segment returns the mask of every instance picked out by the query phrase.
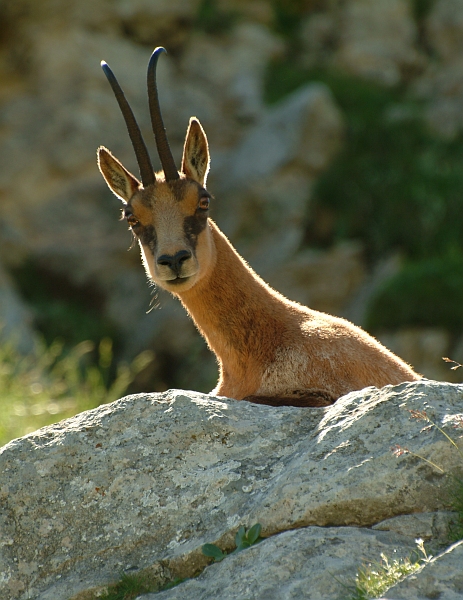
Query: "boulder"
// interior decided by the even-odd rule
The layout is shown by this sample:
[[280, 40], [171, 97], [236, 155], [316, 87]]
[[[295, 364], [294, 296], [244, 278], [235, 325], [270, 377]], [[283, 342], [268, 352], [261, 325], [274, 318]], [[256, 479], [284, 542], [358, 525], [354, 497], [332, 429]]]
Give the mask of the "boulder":
[[[282, 533], [205, 570], [199, 577], [185, 582], [177, 588], [159, 593], [140, 596], [139, 600], [205, 600], [247, 598], [254, 600], [327, 600], [344, 600], [354, 596], [356, 575], [359, 569], [374, 565], [384, 564], [384, 556], [391, 563], [412, 558], [412, 563], [418, 559], [413, 539], [399, 533], [384, 534], [361, 528], [308, 528]], [[389, 589], [382, 600], [426, 600], [437, 597], [441, 600], [461, 600], [462, 580], [461, 567], [463, 555], [463, 542], [459, 542], [428, 563], [423, 564], [420, 570]]]
[[413, 553], [416, 547], [413, 540], [403, 535], [395, 533], [376, 532], [363, 528], [341, 527], [308, 527], [278, 534], [247, 550], [243, 551], [207, 568], [199, 577], [185, 582], [176, 588], [160, 593], [142, 595], [139, 600], [218, 600], [246, 599], [259, 600], [345, 600], [353, 592], [356, 572], [364, 564], [366, 559], [381, 561], [381, 554], [403, 560]]
[[[451, 432], [451, 426], [461, 424], [463, 386], [424, 381], [353, 392], [326, 409], [275, 408], [179, 390], [158, 394], [129, 396], [8, 443], [0, 451], [0, 506], [2, 541], [0, 549], [0, 596], [9, 600], [66, 600], [118, 581], [121, 572], [147, 571], [160, 584], [173, 577], [191, 577], [208, 562], [201, 552], [203, 543], [214, 543], [230, 551], [237, 527], [261, 523], [263, 537], [289, 532], [263, 546], [283, 555], [285, 539], [307, 555], [325, 553], [333, 562], [339, 549], [337, 572], [348, 573], [356, 561], [349, 559], [343, 568], [349, 527], [367, 528], [393, 517], [444, 510], [446, 476], [427, 460], [449, 473], [461, 466], [461, 456], [438, 430], [419, 419], [424, 410], [435, 423]], [[405, 542], [389, 523], [380, 530], [356, 532], [359, 552], [384, 548], [404, 548], [408, 553], [415, 540]], [[408, 533], [423, 530], [424, 524], [408, 525]], [[187, 598], [179, 586], [170, 598]], [[302, 586], [302, 578], [296, 574], [295, 586]], [[287, 530], [309, 528], [297, 535]]]
[[[115, 0], [110, 6], [131, 38], [139, 43], [151, 46], [162, 45], [177, 50], [183, 47], [189, 35], [192, 26], [196, 18], [200, 4], [200, 0], [158, 0], [154, 2], [147, 0], [136, 0], [129, 2], [125, 0]], [[158, 43], [158, 39], [163, 41]]]
[[416, 47], [417, 29], [411, 13], [411, 4], [406, 0], [380, 0], [372, 3], [367, 0], [354, 0], [346, 4], [341, 18], [343, 22], [341, 28], [340, 45], [335, 60], [337, 66], [349, 72], [385, 85], [396, 85], [404, 80], [404, 76], [420, 68], [424, 62]]
[[[289, 261], [293, 263], [302, 244], [306, 220], [313, 186], [317, 176], [326, 169], [342, 145], [344, 130], [343, 118], [328, 88], [323, 84], [315, 82], [302, 87], [277, 104], [263, 111], [261, 117], [246, 134], [236, 149], [220, 157], [217, 169], [218, 221], [246, 259], [266, 279], [273, 277], [278, 282], [278, 271], [286, 269]], [[297, 286], [297, 275], [288, 274], [286, 281], [288, 295], [294, 299]]]
[[433, 5], [426, 22], [426, 33], [428, 40], [432, 45], [433, 50], [437, 53], [440, 59], [447, 63], [452, 62], [455, 58], [463, 56], [463, 8], [459, 0], [437, 0]]
[[[302, 250], [285, 263], [268, 275], [269, 282], [278, 290], [292, 299], [314, 309], [332, 314], [343, 315], [347, 305], [354, 294], [367, 279], [366, 267], [364, 263], [363, 249], [361, 244], [345, 242], [336, 245], [328, 251]], [[349, 320], [361, 324], [353, 318], [349, 314]]]
[[[237, 135], [242, 129], [242, 124], [257, 121], [265, 110], [263, 98], [264, 80], [268, 63], [283, 52], [284, 46], [281, 40], [266, 27], [258, 23], [243, 22], [238, 24], [230, 31], [220, 37], [203, 34], [192, 35], [180, 64], [180, 76], [187, 84], [186, 89], [195, 91], [187, 96], [189, 107], [183, 98], [184, 111], [190, 111], [186, 120], [193, 114], [200, 118], [207, 131], [212, 133], [211, 141], [217, 146], [225, 148], [240, 139]], [[177, 105], [174, 109], [178, 115]]]
[[235, 191], [245, 189], [255, 180], [270, 176], [291, 163], [296, 164], [306, 169], [309, 175], [317, 175], [325, 169], [340, 148], [343, 131], [343, 118], [328, 87], [323, 84], [315, 82], [306, 85], [294, 92], [278, 104], [264, 111], [260, 119], [247, 134], [237, 149], [227, 159], [227, 165], [221, 173], [221, 187], [224, 191], [231, 189]]

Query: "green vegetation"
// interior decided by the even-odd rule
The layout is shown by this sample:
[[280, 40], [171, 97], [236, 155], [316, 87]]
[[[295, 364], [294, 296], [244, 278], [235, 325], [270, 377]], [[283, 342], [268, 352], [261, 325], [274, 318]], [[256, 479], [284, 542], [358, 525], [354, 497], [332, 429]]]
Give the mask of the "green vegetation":
[[95, 351], [94, 344], [88, 341], [82, 342], [69, 351], [65, 350], [61, 341], [55, 341], [49, 347], [43, 342], [38, 344], [33, 354], [26, 356], [19, 355], [12, 344], [5, 343], [0, 346], [0, 388], [2, 392], [0, 396], [0, 445], [37, 429], [73, 415], [77, 413], [120, 398], [138, 373], [148, 365], [152, 358], [149, 352], [142, 353], [130, 365], [122, 363], [116, 366], [113, 359], [112, 342], [109, 338], [103, 338], [96, 349], [98, 359], [95, 364], [88, 356]]
[[155, 593], [174, 588], [188, 579], [182, 578], [176, 578], [162, 585], [152, 582], [148, 576], [140, 573], [130, 575], [126, 574], [122, 574], [119, 582], [113, 585], [109, 586], [107, 591], [102, 594], [95, 595], [95, 600], [133, 600], [142, 594]]
[[365, 600], [381, 597], [389, 588], [398, 583], [406, 577], [420, 569], [422, 561], [427, 562], [433, 557], [428, 557], [424, 548], [423, 539], [416, 540], [418, 548], [422, 553], [424, 557], [419, 561], [409, 558], [389, 560], [387, 556], [381, 553], [381, 563], [370, 563], [359, 570], [356, 575], [352, 600]]
[[[154, 593], [173, 588], [187, 579], [177, 578], [161, 586], [157, 584], [149, 582], [148, 578], [141, 575], [127, 575], [123, 574], [121, 578], [120, 582], [113, 586], [102, 596], [97, 596], [101, 600], [132, 600], [142, 593]], [[260, 536], [261, 530], [261, 526], [258, 522], [247, 531], [244, 527], [240, 527], [235, 537], [236, 548], [233, 553], [239, 552], [246, 548], [258, 543], [263, 539]], [[205, 556], [213, 558], [215, 562], [219, 562], [227, 556], [227, 552], [223, 552], [219, 547], [213, 544], [206, 544], [202, 546], [202, 551]]]
[[[235, 536], [236, 549], [232, 553], [240, 552], [242, 550], [258, 543], [263, 540], [260, 536], [261, 530], [261, 526], [258, 522], [248, 530], [241, 526]], [[219, 562], [225, 558], [228, 554], [227, 552], [223, 551], [217, 546], [214, 544], [206, 544], [202, 546], [202, 551], [205, 556], [213, 558], [215, 562]]]
[[153, 589], [153, 586], [149, 583], [147, 578], [137, 574], [133, 575], [122, 574], [120, 582], [115, 585], [110, 587], [107, 592], [102, 595], [98, 596], [99, 600], [133, 600], [142, 594], [146, 594], [154, 591], [158, 591], [157, 588]]
[[199, 6], [195, 22], [195, 28], [208, 34], [213, 35], [220, 35], [225, 33], [232, 29], [238, 19], [238, 15], [236, 11], [232, 10], [224, 10], [223, 6], [218, 6], [217, 0], [202, 0]]
[[301, 23], [302, 18], [308, 14], [311, 10], [317, 6], [317, 0], [272, 0], [273, 14], [273, 27], [275, 32], [285, 37], [290, 43], [294, 44], [296, 35]]
[[369, 305], [366, 318], [366, 328], [370, 330], [378, 330], [386, 328], [398, 328], [406, 326], [430, 326], [435, 327], [440, 326], [452, 331], [461, 331], [463, 327], [463, 256], [457, 254], [446, 258], [436, 258], [408, 261], [403, 267], [400, 272], [383, 283]]
[[266, 99], [271, 104], [305, 83], [319, 81], [327, 83], [346, 119], [346, 134], [344, 147], [329, 169], [318, 180], [307, 218], [305, 244], [327, 248], [341, 239], [362, 240], [367, 260], [372, 264], [380, 257], [397, 253], [403, 257], [403, 270], [379, 290], [370, 307], [368, 328], [377, 329], [398, 327], [408, 325], [441, 326], [450, 330], [461, 329], [463, 322], [462, 296], [463, 238], [460, 231], [463, 218], [463, 137], [449, 141], [433, 136], [423, 122], [421, 105], [400, 89], [392, 90], [329, 70], [312, 71], [299, 68], [296, 61], [287, 59], [273, 64], [268, 72]]
[[414, 18], [417, 22], [424, 20], [428, 16], [436, 1], [437, 0], [412, 0], [412, 9]]
[[23, 265], [13, 271], [15, 283], [24, 299], [34, 311], [34, 326], [43, 336], [48, 344], [52, 344], [55, 339], [59, 338], [64, 340], [68, 349], [83, 341], [90, 340], [97, 345], [101, 339], [108, 337], [113, 340], [117, 340], [116, 330], [111, 323], [104, 319], [104, 299], [97, 286], [89, 284], [80, 286], [73, 284], [68, 277], [46, 269], [40, 264], [30, 259]]
[[13, 343], [0, 343], [0, 445], [42, 427], [72, 416], [77, 413], [120, 398], [127, 390], [137, 376], [152, 360], [151, 352], [144, 352], [129, 365], [116, 359], [118, 340], [114, 326], [104, 317], [104, 299], [95, 286], [89, 285], [79, 287], [69, 281], [67, 277], [50, 271], [35, 262], [30, 261], [14, 271], [15, 283], [34, 313], [34, 325], [42, 338], [31, 355], [25, 356], [16, 351]]

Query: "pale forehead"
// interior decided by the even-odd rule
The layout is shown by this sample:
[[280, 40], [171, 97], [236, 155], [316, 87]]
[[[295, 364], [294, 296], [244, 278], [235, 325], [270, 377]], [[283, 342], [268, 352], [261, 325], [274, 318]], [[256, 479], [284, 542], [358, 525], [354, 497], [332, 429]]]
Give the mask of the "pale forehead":
[[137, 218], [143, 223], [147, 223], [151, 222], [154, 216], [166, 211], [172, 214], [176, 213], [184, 216], [193, 214], [196, 210], [200, 193], [201, 187], [193, 181], [183, 179], [173, 182], [159, 181], [154, 185], [142, 190], [132, 198], [129, 204]]

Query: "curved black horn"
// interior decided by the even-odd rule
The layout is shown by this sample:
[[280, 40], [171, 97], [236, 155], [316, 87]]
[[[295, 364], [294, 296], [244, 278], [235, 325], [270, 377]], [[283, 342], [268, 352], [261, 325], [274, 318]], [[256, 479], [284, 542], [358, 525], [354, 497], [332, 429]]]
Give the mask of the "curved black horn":
[[158, 152], [165, 175], [166, 181], [178, 179], [179, 175], [171, 152], [161, 114], [156, 83], [156, 68], [159, 57], [161, 53], [167, 53], [163, 47], [157, 47], [153, 52], [149, 61], [147, 78], [149, 105], [152, 125]]
[[132, 110], [125, 97], [124, 93], [111, 69], [105, 61], [101, 61], [101, 65], [114, 93], [124, 118], [127, 128], [136, 156], [143, 185], [145, 187], [155, 182], [155, 177], [150, 157], [139, 127]]

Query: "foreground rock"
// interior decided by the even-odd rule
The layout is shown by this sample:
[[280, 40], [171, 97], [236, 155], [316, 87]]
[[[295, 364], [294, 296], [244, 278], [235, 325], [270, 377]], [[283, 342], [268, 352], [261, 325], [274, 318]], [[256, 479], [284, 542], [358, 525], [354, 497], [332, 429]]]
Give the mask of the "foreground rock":
[[456, 600], [462, 597], [459, 593], [462, 581], [461, 566], [463, 542], [456, 544], [427, 564], [417, 549], [415, 541], [423, 524], [438, 520], [448, 527], [451, 514], [445, 513], [422, 513], [418, 519], [402, 533], [393, 532], [403, 519], [398, 517], [379, 524], [382, 529], [373, 529], [345, 527], [309, 527], [276, 535], [247, 550], [229, 557], [224, 561], [207, 568], [199, 577], [187, 581], [175, 588], [161, 593], [140, 595], [140, 600], [205, 600], [246, 598], [251, 600], [298, 600], [302, 599], [319, 600], [347, 600], [354, 596], [358, 570], [372, 568], [378, 571], [378, 565], [385, 564], [384, 556], [390, 563], [408, 561], [416, 563], [419, 570], [388, 590], [386, 600], [408, 599], [421, 600], [438, 597], [442, 600]]
[[354, 589], [355, 572], [364, 564], [366, 556], [379, 561], [381, 553], [396, 558], [407, 558], [416, 549], [412, 539], [401, 535], [347, 527], [319, 528], [310, 527], [300, 530], [284, 532], [210, 567], [196, 579], [189, 580], [176, 588], [159, 594], [149, 594], [142, 596], [143, 600], [166, 600], [183, 599], [208, 600], [240, 598], [270, 600], [297, 600], [301, 599], [320, 600], [346, 599]]
[[[411, 417], [410, 410], [425, 411], [436, 422], [449, 429], [463, 407], [463, 386], [424, 381], [376, 390], [371, 388], [347, 395], [327, 409], [270, 408], [192, 392], [172, 391], [161, 394], [131, 396], [18, 439], [3, 448], [0, 455], [0, 512], [1, 518], [0, 597], [10, 599], [68, 600], [89, 589], [118, 581], [120, 573], [148, 569], [151, 576], [161, 582], [175, 576], [191, 576], [207, 563], [200, 550], [203, 543], [212, 542], [230, 550], [237, 527], [261, 522], [264, 536], [304, 527], [370, 526], [399, 515], [437, 511], [445, 507], [446, 478], [426, 462], [406, 454], [398, 458], [390, 451], [397, 443], [449, 470], [457, 469], [460, 456], [435, 428], [422, 432], [425, 423]], [[381, 541], [385, 535], [396, 548], [393, 529], [376, 532], [374, 538]], [[322, 532], [318, 535], [339, 537], [340, 533]], [[363, 539], [372, 540], [370, 531]]]

